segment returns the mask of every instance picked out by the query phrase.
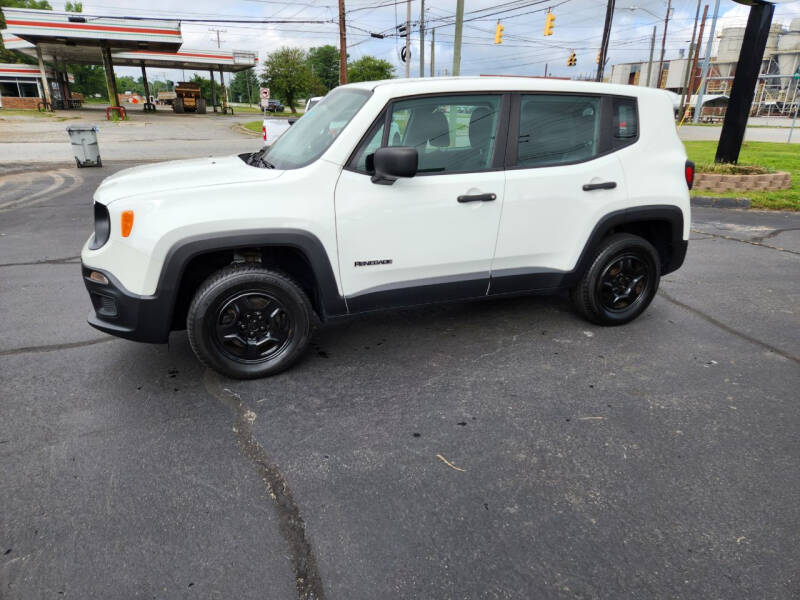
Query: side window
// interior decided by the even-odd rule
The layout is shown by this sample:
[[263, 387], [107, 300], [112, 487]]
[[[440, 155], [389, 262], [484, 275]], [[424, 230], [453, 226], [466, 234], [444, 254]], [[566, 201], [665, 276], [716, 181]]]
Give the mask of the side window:
[[536, 94], [537, 95], [521, 95], [519, 134], [516, 167], [530, 167], [551, 166], [586, 161], [596, 157], [600, 150], [600, 97], [592, 96]]
[[612, 148], [617, 149], [632, 144], [638, 139], [638, 120], [636, 100], [633, 98], [627, 98], [615, 97], [612, 101], [613, 120], [612, 129]]
[[419, 153], [419, 173], [447, 173], [477, 171], [491, 168], [499, 120], [500, 95], [459, 95], [408, 99], [395, 102], [392, 108], [387, 146], [414, 146]]

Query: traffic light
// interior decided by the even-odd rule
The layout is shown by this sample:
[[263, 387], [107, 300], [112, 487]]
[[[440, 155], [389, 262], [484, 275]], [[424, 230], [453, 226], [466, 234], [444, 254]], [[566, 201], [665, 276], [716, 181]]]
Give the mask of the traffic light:
[[546, 15], [546, 21], [544, 29], [544, 35], [549, 36], [553, 34], [554, 24], [556, 18], [554, 14], [549, 11]]
[[494, 40], [494, 44], [502, 44], [504, 32], [504, 26], [500, 24], [499, 19], [496, 28]]
[[596, 59], [596, 63], [599, 65], [601, 63], [602, 57], [602, 51], [599, 51]]
[[569, 57], [567, 62], [567, 66], [576, 66], [577, 62], [576, 55], [574, 51], [572, 51]]

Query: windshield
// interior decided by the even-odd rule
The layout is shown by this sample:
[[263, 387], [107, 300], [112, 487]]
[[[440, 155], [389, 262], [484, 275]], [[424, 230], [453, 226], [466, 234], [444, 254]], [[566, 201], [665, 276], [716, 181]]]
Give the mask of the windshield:
[[366, 90], [341, 88], [333, 91], [322, 99], [315, 107], [301, 118], [282, 135], [263, 155], [263, 160], [272, 167], [279, 169], [292, 169], [304, 166], [314, 161], [323, 154], [347, 124], [369, 98], [370, 92]]

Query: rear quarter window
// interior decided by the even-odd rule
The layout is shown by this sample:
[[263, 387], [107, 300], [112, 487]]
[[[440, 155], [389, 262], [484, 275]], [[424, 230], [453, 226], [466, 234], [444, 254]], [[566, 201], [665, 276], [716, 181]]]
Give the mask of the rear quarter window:
[[637, 102], [635, 98], [614, 97], [612, 101], [612, 149], [616, 150], [632, 144], [638, 139], [639, 131], [639, 122], [638, 117]]

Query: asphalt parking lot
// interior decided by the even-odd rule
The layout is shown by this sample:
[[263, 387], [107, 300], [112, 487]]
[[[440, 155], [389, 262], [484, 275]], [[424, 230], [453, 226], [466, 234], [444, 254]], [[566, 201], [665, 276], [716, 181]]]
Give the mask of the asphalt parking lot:
[[371, 314], [331, 324], [316, 333], [312, 348], [294, 369], [270, 379], [245, 382], [224, 379], [198, 366], [182, 332], [164, 346], [141, 345], [103, 335], [85, 324], [90, 304], [80, 276], [78, 252], [91, 230], [91, 194], [101, 178], [132, 163], [110, 162], [104, 169], [0, 170], [0, 598], [460, 598], [797, 598], [800, 594], [800, 402], [800, 214], [696, 208], [687, 264], [662, 282], [662, 290], [644, 316], [624, 328], [597, 328], [577, 318], [562, 298], [518, 298]]

